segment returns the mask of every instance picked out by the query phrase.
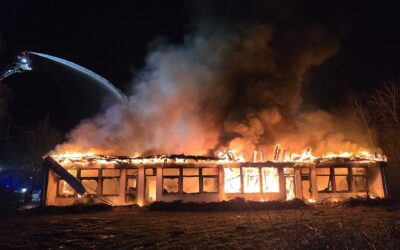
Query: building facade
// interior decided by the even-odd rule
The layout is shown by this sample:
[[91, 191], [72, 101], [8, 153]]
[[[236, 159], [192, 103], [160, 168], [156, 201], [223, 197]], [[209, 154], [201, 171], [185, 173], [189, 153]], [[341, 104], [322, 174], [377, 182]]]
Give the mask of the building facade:
[[45, 200], [47, 205], [63, 206], [81, 204], [107, 203], [113, 205], [129, 205], [133, 204], [144, 205], [156, 201], [164, 201], [168, 202], [177, 200], [197, 202], [212, 202], [232, 199], [239, 197], [249, 200], [265, 201], [276, 200], [287, 200], [298, 198], [310, 202], [337, 201], [354, 197], [385, 197], [386, 193], [384, 172], [386, 163], [378, 161], [360, 161], [341, 158], [322, 161], [304, 163], [298, 162], [225, 162], [212, 159], [206, 159], [166, 158], [161, 160], [103, 159], [56, 160], [58, 164], [77, 180], [84, 188], [84, 193], [80, 194], [68, 183], [69, 178], [61, 177], [51, 167], [47, 167]]

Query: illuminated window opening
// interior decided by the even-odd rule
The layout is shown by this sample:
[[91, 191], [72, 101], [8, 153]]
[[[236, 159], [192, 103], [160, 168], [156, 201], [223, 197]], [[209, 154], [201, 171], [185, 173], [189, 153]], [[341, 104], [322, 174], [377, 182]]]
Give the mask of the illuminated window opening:
[[199, 193], [200, 191], [200, 179], [199, 175], [200, 169], [198, 168], [183, 168], [183, 179], [182, 177], [183, 183], [183, 193], [186, 194], [192, 194]]
[[260, 183], [260, 175], [259, 168], [257, 167], [243, 167], [243, 175], [244, 189], [244, 193], [260, 193], [261, 188]]
[[134, 169], [127, 169], [126, 172], [126, 201], [128, 202], [132, 202], [136, 201], [137, 197], [137, 187], [138, 173], [138, 169], [136, 168]]
[[225, 193], [241, 193], [241, 168], [224, 168], [224, 189]]
[[178, 194], [179, 192], [179, 185], [180, 173], [180, 169], [178, 168], [163, 168], [163, 194]]
[[201, 192], [204, 193], [218, 193], [219, 187], [218, 177], [219, 171], [218, 173], [218, 168], [202, 168], [201, 171], [202, 188]]
[[120, 185], [120, 170], [118, 169], [103, 169], [102, 172], [102, 194], [106, 196], [117, 196], [119, 195]]
[[264, 193], [276, 193], [280, 192], [280, 184], [278, 168], [272, 167], [263, 167], [262, 170], [263, 190]]

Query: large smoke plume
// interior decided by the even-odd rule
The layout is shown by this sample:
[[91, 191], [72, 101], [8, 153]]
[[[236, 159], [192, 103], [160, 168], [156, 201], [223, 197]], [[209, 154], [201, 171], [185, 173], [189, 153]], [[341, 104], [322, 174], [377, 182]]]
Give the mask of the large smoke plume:
[[183, 44], [175, 45], [160, 43], [153, 45], [146, 61], [147, 66], [133, 81], [133, 92], [127, 105], [115, 105], [93, 118], [84, 121], [69, 134], [67, 143], [57, 147], [57, 152], [68, 151], [91, 152], [122, 155], [168, 153], [209, 154], [228, 149], [244, 153], [249, 157], [255, 149], [263, 149], [266, 154], [273, 151], [274, 145], [278, 143], [289, 151], [298, 152], [309, 146], [317, 153], [348, 151], [354, 152], [368, 146], [357, 128], [332, 114], [321, 110], [303, 111], [302, 87], [311, 68], [316, 67], [335, 54], [339, 48], [339, 38], [321, 23], [308, 21], [286, 20], [284, 26], [279, 18], [263, 18], [262, 11], [251, 7], [247, 14], [232, 17], [214, 18], [209, 15], [198, 15], [196, 31], [185, 37]]

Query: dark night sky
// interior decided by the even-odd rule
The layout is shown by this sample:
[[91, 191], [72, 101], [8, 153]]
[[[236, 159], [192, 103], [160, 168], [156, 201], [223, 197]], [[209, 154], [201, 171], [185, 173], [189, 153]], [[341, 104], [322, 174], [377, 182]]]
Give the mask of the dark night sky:
[[[182, 1], [163, 1], [159, 0], [135, 1], [106, 1], [72, 1], [68, 0], [50, 1], [16, 1], [3, 1], [0, 10], [0, 32], [5, 44], [3, 51], [0, 55], [0, 65], [5, 66], [18, 52], [28, 50], [43, 52], [73, 61], [98, 73], [111, 81], [122, 90], [127, 91], [134, 72], [143, 67], [149, 44], [159, 37], [163, 37], [176, 44], [181, 43], [184, 35], [193, 31], [195, 7], [190, 3]], [[397, 5], [375, 1], [331, 1], [331, 5], [324, 1], [306, 1], [299, 7], [295, 8], [302, 19], [310, 19], [324, 23], [340, 34], [341, 45], [338, 53], [313, 71], [305, 88], [304, 98], [310, 99], [314, 105], [325, 109], [329, 109], [343, 102], [345, 94], [349, 91], [370, 91], [384, 81], [400, 79], [400, 34]], [[80, 100], [62, 101], [62, 96], [49, 78], [43, 77], [16, 76], [6, 80], [14, 93], [13, 104], [11, 113], [14, 118], [14, 125], [31, 126], [48, 114], [61, 130], [67, 130], [82, 117], [73, 117], [77, 106], [64, 103], [78, 102]], [[209, 9], [222, 16], [230, 16], [230, 9], [234, 13], [240, 13], [240, 6], [249, 2], [227, 1], [214, 6], [210, 5]], [[270, 11], [265, 15], [292, 15], [284, 9], [285, 4], [299, 6], [301, 1], [276, 1], [278, 4], [270, 4]], [[232, 16], [228, 18], [247, 18], [243, 16]]]

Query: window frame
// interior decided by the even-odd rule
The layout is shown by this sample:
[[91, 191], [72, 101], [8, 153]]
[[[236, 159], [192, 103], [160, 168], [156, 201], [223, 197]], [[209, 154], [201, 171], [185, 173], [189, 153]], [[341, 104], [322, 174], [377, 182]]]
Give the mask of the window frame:
[[[200, 171], [199, 174], [199, 190], [201, 194], [218, 194], [219, 192], [219, 168], [217, 167], [200, 167], [199, 170]], [[213, 192], [205, 192], [204, 189], [204, 178], [212, 178], [216, 179], [217, 189], [217, 191]], [[211, 175], [208, 174], [206, 175], [203, 174], [203, 169], [205, 169], [206, 168], [214, 168], [217, 170], [217, 174]]]
[[[99, 195], [99, 187], [101, 179], [101, 173], [100, 168], [85, 168], [83, 169], [79, 169], [78, 174], [78, 178], [79, 180], [82, 184], [83, 185], [82, 181], [85, 180], [95, 180], [97, 181], [97, 185], [95, 194], [88, 193], [88, 192], [84, 194], [84, 197], [94, 197], [97, 195]], [[84, 170], [97, 170], [97, 177], [81, 177], [81, 171]], [[86, 186], [84, 186], [85, 188], [86, 191]]]
[[[239, 174], [240, 180], [240, 192], [235, 192], [229, 193], [225, 192], [225, 170], [224, 173], [224, 193], [229, 195], [240, 194], [248, 195], [269, 194], [278, 194], [282, 192], [281, 187], [281, 171], [284, 171], [283, 167], [277, 166], [272, 166], [264, 165], [262, 166], [234, 166], [230, 167], [228, 166], [222, 168], [239, 168], [240, 170], [240, 176]], [[250, 168], [258, 168], [259, 177], [260, 183], [260, 192], [256, 192], [252, 193], [244, 191], [244, 173], [243, 168]], [[279, 191], [277, 192], [264, 192], [264, 187], [263, 168], [273, 168], [277, 170], [277, 174], [279, 186]]]
[[[130, 167], [132, 168], [126, 168], [126, 174], [125, 191], [125, 196], [133, 197], [132, 196], [131, 194], [128, 194], [128, 180], [131, 179], [135, 179], [136, 181], [136, 187], [135, 200], [137, 200], [138, 192], [137, 192], [138, 187], [139, 183], [138, 185], [139, 177], [138, 179], [139, 172], [139, 168], [134, 168]], [[133, 169], [137, 170], [137, 173], [132, 175], [133, 174], [128, 174], [128, 170], [131, 170], [129, 169]]]
[[[351, 193], [352, 191], [352, 168], [350, 167], [332, 167], [333, 171], [334, 187], [334, 192], [337, 193]], [[348, 188], [347, 190], [342, 190], [338, 191], [337, 188], [336, 178], [337, 176], [346, 177], [346, 180]], [[335, 173], [335, 169], [341, 169], [339, 168], [343, 168], [347, 169], [347, 174], [337, 174]]]
[[233, 195], [234, 194], [244, 194], [244, 185], [243, 174], [243, 170], [241, 166], [239, 167], [224, 167], [224, 169], [227, 168], [229, 169], [234, 168], [239, 168], [239, 172], [240, 186], [239, 190], [241, 191], [237, 192], [226, 192], [225, 189], [226, 182], [225, 177], [225, 170], [223, 171], [224, 173], [224, 193], [227, 194]]
[[[182, 184], [183, 184], [181, 179], [182, 173], [182, 168], [178, 166], [171, 166], [163, 168], [162, 169], [162, 195], [173, 195], [182, 194], [181, 188]], [[164, 192], [164, 180], [167, 179], [178, 179], [178, 191], [176, 192], [168, 193]], [[164, 169], [178, 169], [178, 175], [164, 175]]]
[[[106, 168], [102, 168], [100, 172], [101, 174], [99, 177], [101, 181], [101, 188], [100, 193], [102, 196], [109, 197], [116, 197], [120, 195], [121, 191], [120, 189], [121, 183], [120, 184], [121, 178], [121, 169], [112, 168], [114, 169]], [[117, 179], [118, 181], [119, 186], [118, 187], [118, 194], [104, 194], [104, 185], [103, 181], [106, 179]], [[103, 171], [105, 170], [118, 170], [119, 172], [119, 173], [118, 177], [114, 176], [103, 176]]]
[[[189, 195], [210, 194], [218, 194], [220, 190], [219, 187], [219, 168], [217, 167], [201, 166], [178, 166], [174, 165], [176, 166], [171, 166], [163, 167], [162, 170], [162, 195]], [[193, 193], [185, 193], [183, 190], [184, 183], [183, 182], [184, 177], [197, 177], [199, 181], [199, 192]], [[178, 180], [178, 192], [170, 193], [165, 193], [164, 190], [164, 179], [175, 179], [177, 178]], [[217, 187], [217, 191], [215, 192], [205, 192], [204, 189], [204, 179], [207, 178], [212, 178], [216, 180]], [[179, 175], [164, 175], [164, 169], [179, 169]], [[217, 170], [216, 174], [211, 174], [203, 175], [203, 169], [205, 169], [206, 168], [214, 168]], [[190, 174], [184, 175], [184, 169], [195, 169], [199, 170], [197, 175]]]
[[[259, 171], [260, 173], [261, 192], [259, 193], [264, 194], [276, 194], [281, 193], [281, 183], [280, 168], [282, 172], [283, 171], [284, 171], [283, 167], [264, 166], [263, 166], [261, 166]], [[276, 192], [265, 192], [264, 189], [264, 173], [263, 168], [275, 168], [277, 171], [278, 183], [278, 189], [280, 189]], [[286, 194], [286, 189], [285, 192]], [[284, 176], [284, 173], [283, 174]]]
[[[352, 192], [362, 193], [366, 192], [365, 193], [369, 192], [368, 172], [368, 168], [366, 167], [352, 167], [351, 169], [352, 173], [351, 186], [353, 189], [353, 179], [355, 182], [355, 177], [361, 177], [365, 178], [365, 190], [357, 190], [354, 182], [354, 186], [355, 190]], [[366, 171], [365, 172], [364, 174], [354, 174], [353, 168], [362, 168]]]
[[[320, 193], [335, 193], [335, 179], [333, 167], [316, 167], [315, 170], [316, 180], [316, 184], [317, 192]], [[320, 176], [328, 176], [328, 188], [330, 184], [330, 191], [322, 191], [318, 190], [318, 177]], [[329, 170], [329, 174], [318, 174], [317, 168], [318, 169], [327, 169]]]
[[[201, 193], [200, 186], [201, 185], [200, 183], [201, 179], [200, 176], [201, 174], [200, 167], [183, 167], [181, 168], [182, 174], [182, 194], [186, 195], [199, 194]], [[192, 177], [197, 177], [198, 179], [198, 192], [192, 193], [188, 193], [184, 192], [184, 179], [185, 177], [194, 178]], [[185, 175], [184, 173], [184, 169], [196, 169], [198, 170], [198, 174], [196, 175]]]
[[[329, 167], [316, 167], [316, 169], [319, 168], [327, 168], [331, 171], [329, 175], [323, 174], [324, 175], [318, 174], [316, 174], [317, 184], [318, 182], [318, 176], [329, 176], [331, 183], [332, 187], [332, 191], [326, 192], [322, 191], [318, 191], [318, 193], [353, 193], [368, 192], [368, 169], [367, 167], [351, 166], [341, 166], [339, 167], [333, 166]], [[353, 182], [355, 178], [356, 177], [361, 177], [365, 178], [366, 182], [366, 189], [362, 191], [360, 191], [356, 190], [353, 186]], [[348, 185], [348, 189], [346, 190], [342, 190], [338, 191], [337, 189], [336, 180], [336, 176], [345, 176]], [[365, 169], [365, 174], [354, 174], [353, 169], [355, 168], [361, 168]], [[347, 174], [337, 174], [335, 173], [335, 169], [340, 169], [343, 168], [347, 169]]]
[[70, 195], [66, 195], [60, 194], [60, 182], [63, 181], [68, 185], [69, 185], [65, 180], [58, 176], [56, 191], [56, 197], [59, 198], [76, 198], [78, 195], [76, 191], [74, 189], [74, 194]]

